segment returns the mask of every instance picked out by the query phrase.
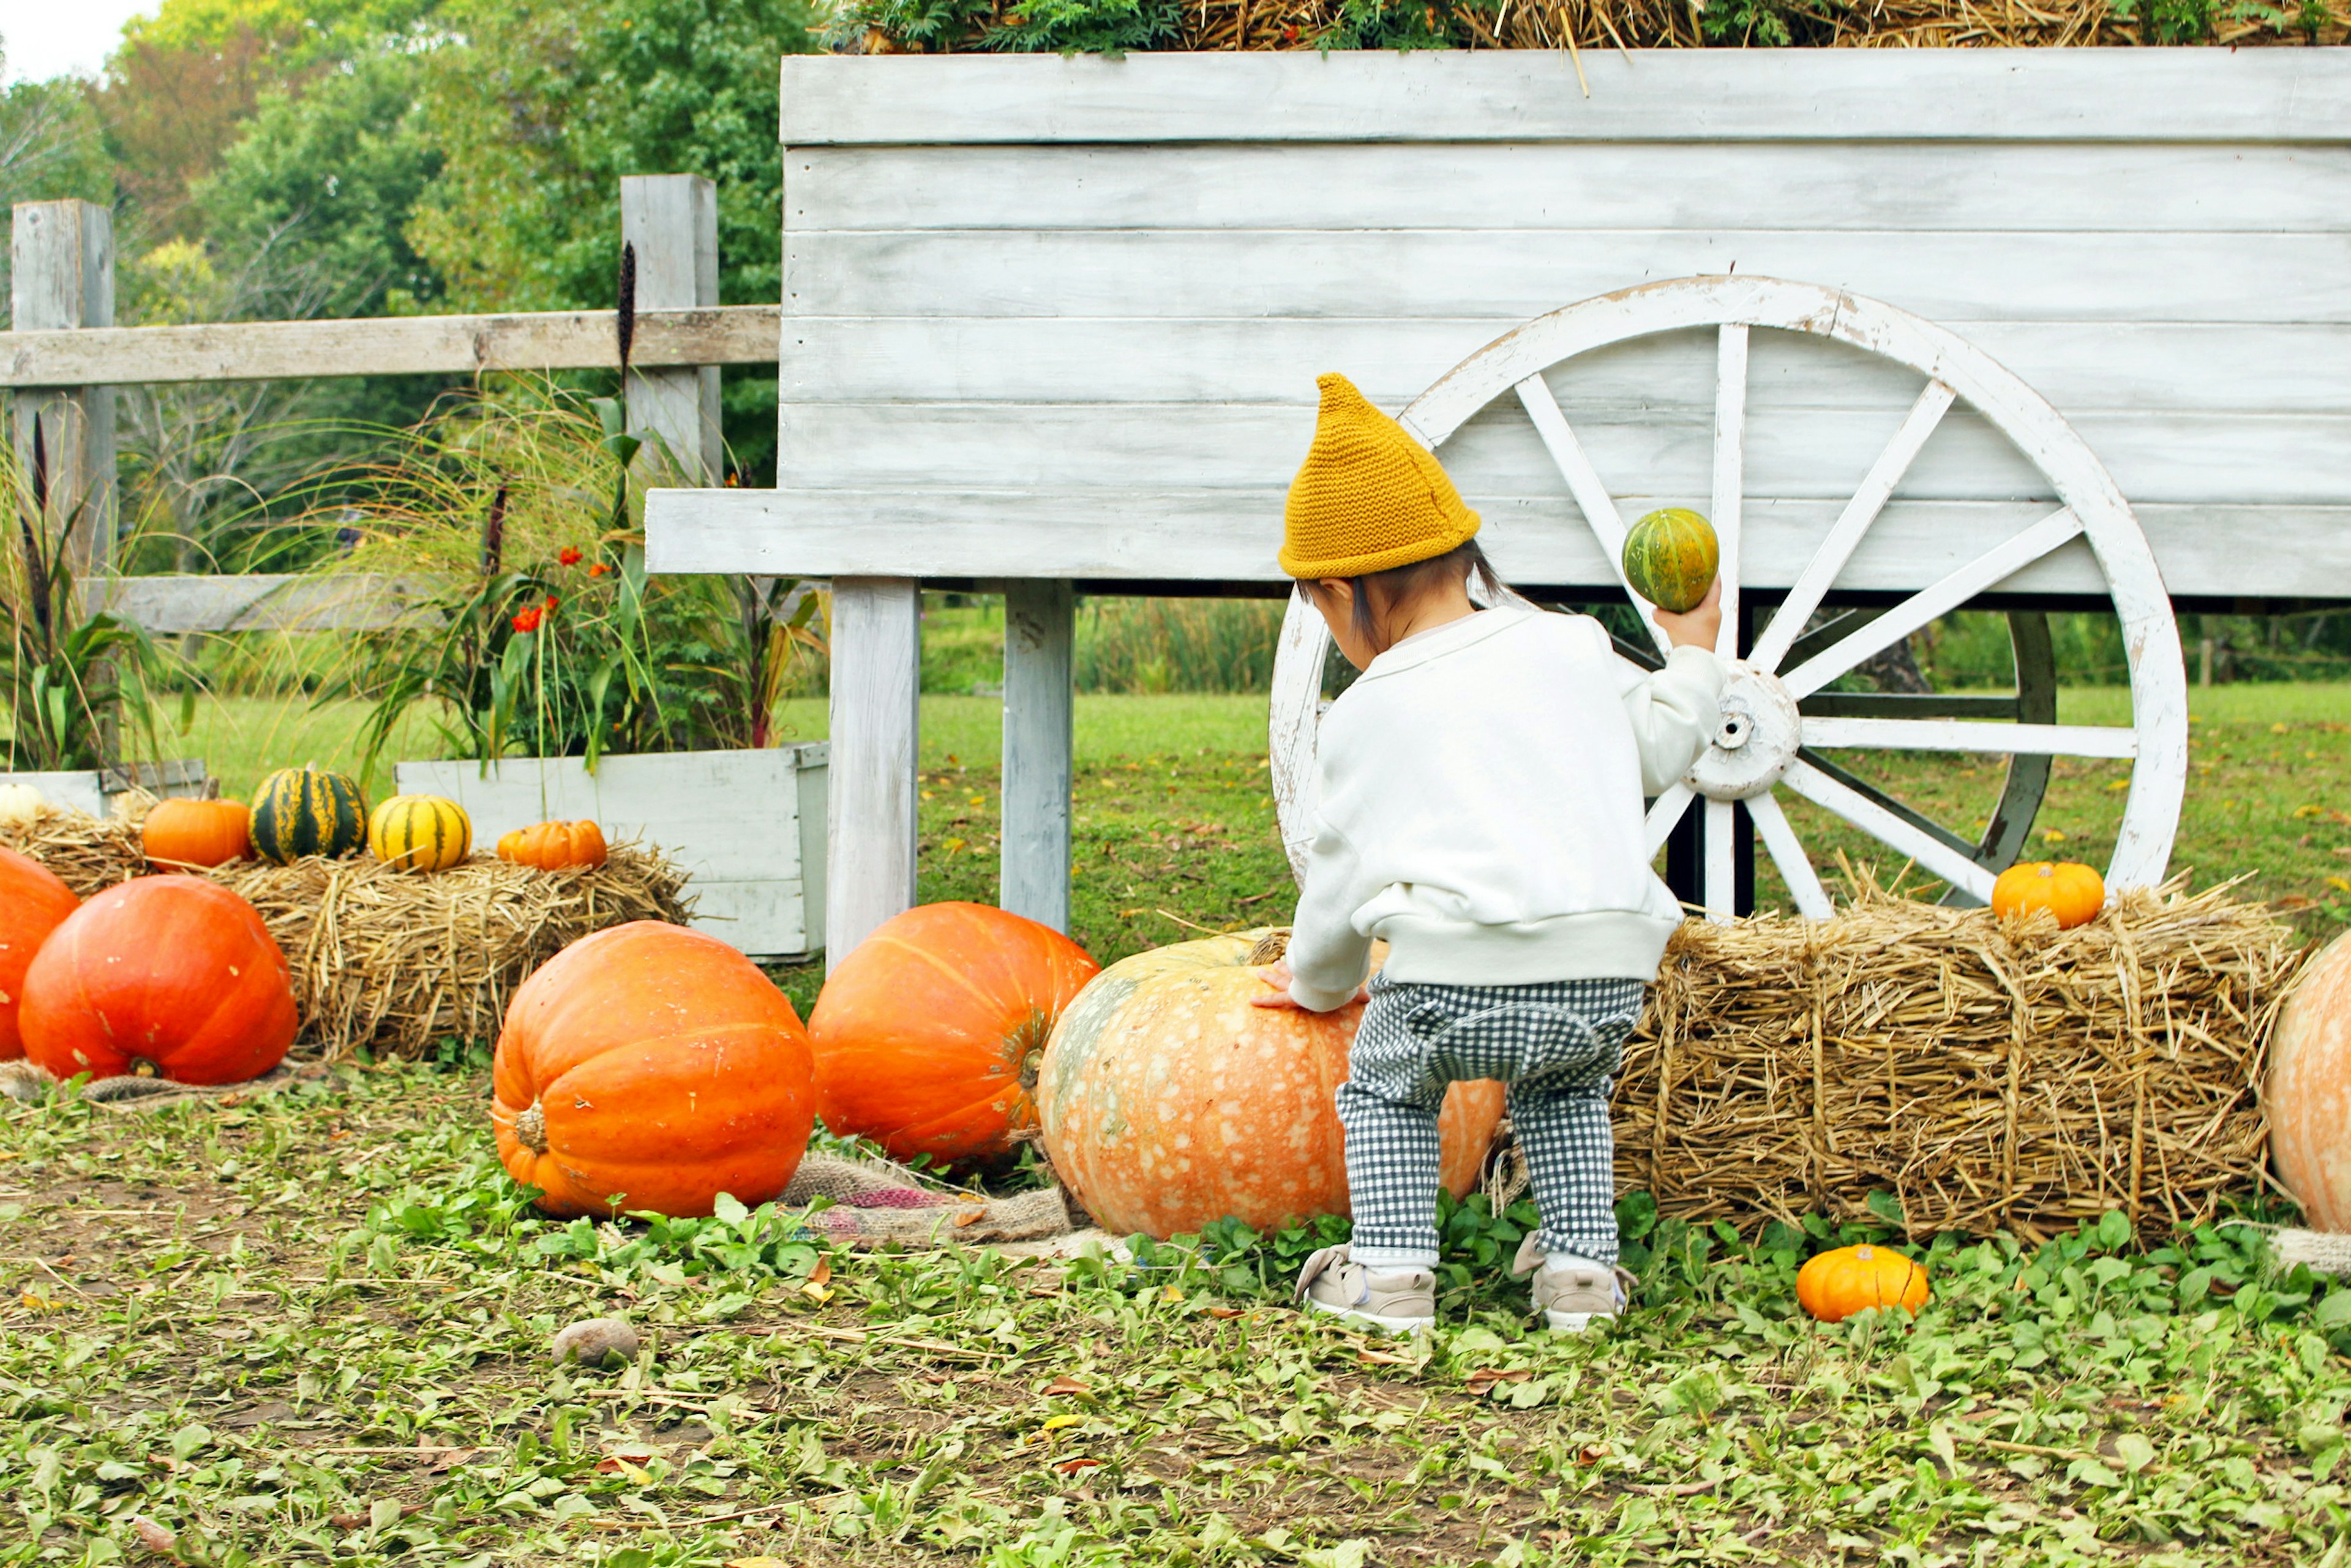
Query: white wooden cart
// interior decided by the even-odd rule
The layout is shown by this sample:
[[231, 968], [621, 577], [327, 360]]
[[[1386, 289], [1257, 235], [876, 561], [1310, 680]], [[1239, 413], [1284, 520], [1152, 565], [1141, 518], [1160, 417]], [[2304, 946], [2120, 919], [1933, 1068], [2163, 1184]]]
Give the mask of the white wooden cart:
[[[778, 490], [656, 493], [648, 512], [656, 570], [789, 572], [835, 580], [830, 928], [837, 953], [913, 898], [919, 585], [1002, 584], [1008, 594], [1004, 903], [1057, 924], [1066, 918], [1071, 591], [1273, 592], [1281, 495], [1311, 432], [1314, 373], [1342, 369], [1437, 449], [1475, 507], [1503, 573], [1533, 598], [1568, 603], [1622, 593], [1613, 558], [1625, 519], [1656, 505], [1695, 505], [1722, 531], [1733, 600], [1723, 652], [1744, 657], [1713, 752], [1650, 813], [1655, 836], [1682, 822], [1708, 907], [1732, 908], [1750, 824], [1808, 914], [1827, 904], [1779, 797], [1805, 796], [1975, 896], [2019, 847], [2054, 755], [2130, 758], [2131, 786], [2110, 880], [2129, 886], [2163, 874], [2185, 776], [2187, 707], [2172, 603], [2228, 609], [2351, 594], [2351, 55], [2281, 51], [1691, 51], [1585, 57], [1521, 53], [789, 59], [784, 65], [785, 269]], [[2017, 695], [1906, 697], [1827, 689], [1861, 657], [1962, 603], [2010, 611]], [[1986, 830], [1961, 834], [1867, 787], [1834, 754], [1863, 747], [1978, 751], [2011, 758]], [[2043, 611], [2110, 605], [2126, 632], [2133, 718], [2126, 728], [2058, 726]], [[1320, 626], [1293, 608], [1278, 671], [1270, 734], [1293, 847], [1301, 832], [1323, 655]]]

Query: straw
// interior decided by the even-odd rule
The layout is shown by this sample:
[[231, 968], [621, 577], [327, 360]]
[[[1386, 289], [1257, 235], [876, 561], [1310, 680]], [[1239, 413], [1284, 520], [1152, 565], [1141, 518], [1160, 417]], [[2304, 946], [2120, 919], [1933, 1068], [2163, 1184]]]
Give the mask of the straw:
[[1664, 1213], [1752, 1228], [1812, 1213], [1866, 1221], [1871, 1193], [1892, 1193], [1913, 1236], [2006, 1229], [2032, 1240], [2119, 1209], [2144, 1236], [2206, 1221], [2262, 1185], [2267, 1135], [2256, 1096], [2267, 1038], [2302, 946], [2264, 905], [2233, 900], [2227, 886], [2189, 895], [2184, 876], [2157, 892], [2123, 893], [2096, 922], [2061, 933], [2045, 915], [2018, 922], [1893, 897], [1861, 874], [1849, 909], [1820, 923], [1767, 915], [1729, 925], [1687, 922], [1676, 936], [1614, 1093], [1619, 1186], [1650, 1190]]

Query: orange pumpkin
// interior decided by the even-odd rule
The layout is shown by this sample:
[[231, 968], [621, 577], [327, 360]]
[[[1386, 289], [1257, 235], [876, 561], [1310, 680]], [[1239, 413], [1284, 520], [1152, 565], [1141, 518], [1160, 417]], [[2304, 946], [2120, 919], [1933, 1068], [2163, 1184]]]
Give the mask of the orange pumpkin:
[[605, 865], [609, 848], [598, 824], [591, 820], [568, 821], [549, 821], [502, 834], [496, 844], [496, 855], [500, 859], [546, 871]]
[[781, 1195], [799, 1164], [813, 1124], [812, 1067], [808, 1036], [790, 1002], [751, 961], [723, 942], [680, 926], [645, 920], [609, 928], [572, 943], [536, 971], [515, 994], [495, 1052], [492, 1118], [502, 1161], [516, 1180], [539, 1189], [538, 1207], [560, 1217], [649, 1210], [677, 1217], [708, 1216], [720, 1192], [754, 1206]]
[[1924, 1267], [1895, 1249], [1864, 1244], [1825, 1251], [1809, 1260], [1798, 1272], [1797, 1301], [1809, 1314], [1824, 1322], [1836, 1322], [1856, 1312], [1872, 1308], [1898, 1307], [1914, 1313], [1929, 1299], [1929, 1281]]
[[2269, 1126], [2271, 1151], [2278, 1178], [2302, 1206], [2311, 1226], [2328, 1232], [2351, 1231], [2351, 937], [2338, 937], [2305, 965], [2294, 981], [2272, 1038], [2262, 1103]]
[[237, 800], [165, 800], [153, 806], [141, 826], [142, 851], [152, 864], [177, 868], [214, 866], [251, 856], [249, 807]]
[[2053, 915], [2061, 929], [2077, 926], [2095, 918], [2104, 907], [2105, 892], [2102, 878], [2095, 869], [2076, 862], [2021, 862], [2007, 869], [1995, 881], [1991, 907], [2004, 920], [2035, 910], [2046, 910]]
[[25, 1056], [18, 1028], [19, 1007], [26, 974], [40, 946], [55, 929], [78, 907], [79, 901], [64, 883], [39, 862], [15, 851], [0, 848], [0, 1061]]
[[[1229, 1215], [1260, 1229], [1299, 1218], [1350, 1213], [1342, 1130], [1334, 1103], [1363, 1006], [1356, 1002], [1325, 1015], [1252, 1007], [1249, 999], [1269, 993], [1252, 970], [1280, 956], [1280, 932], [1258, 931], [1176, 945], [1128, 957], [1102, 971], [1064, 1014], [1046, 1050], [1037, 1092], [1045, 1145], [1056, 1172], [1099, 1222], [1113, 1232], [1170, 1237]], [[1452, 1084], [1440, 1112], [1441, 1183], [1458, 1197], [1472, 1190], [1504, 1108], [1504, 1085], [1479, 1081]]]
[[1100, 969], [1076, 943], [1042, 924], [977, 903], [940, 903], [907, 910], [878, 927], [830, 974], [810, 1016], [820, 1113], [831, 1132], [870, 1137], [900, 1160], [924, 1154], [950, 1164], [986, 1162], [1010, 1154], [1016, 1137], [1038, 1125], [1033, 1090], [1046, 1040], [1067, 1006]]
[[236, 892], [193, 875], [170, 874], [140, 878], [98, 893], [59, 925], [37, 955], [26, 976], [19, 1021], [26, 1056], [59, 1078], [87, 1071], [99, 1078], [138, 1072], [191, 1084], [237, 1083], [266, 1073], [283, 1059], [296, 1034], [298, 1017], [287, 963], [259, 914]]

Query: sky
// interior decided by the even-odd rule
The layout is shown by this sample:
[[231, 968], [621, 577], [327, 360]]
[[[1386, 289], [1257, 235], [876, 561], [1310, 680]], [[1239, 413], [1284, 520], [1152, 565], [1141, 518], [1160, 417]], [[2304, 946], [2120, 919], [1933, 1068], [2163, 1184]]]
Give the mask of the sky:
[[0, 7], [0, 50], [5, 50], [6, 80], [37, 79], [65, 74], [96, 75], [119, 40], [122, 26], [132, 16], [153, 10], [154, 0], [10, 0]]

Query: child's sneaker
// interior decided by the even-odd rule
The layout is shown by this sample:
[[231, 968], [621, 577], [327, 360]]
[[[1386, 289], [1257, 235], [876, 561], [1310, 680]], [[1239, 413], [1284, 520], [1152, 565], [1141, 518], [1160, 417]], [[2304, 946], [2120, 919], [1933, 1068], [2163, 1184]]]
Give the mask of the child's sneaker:
[[1435, 1322], [1434, 1273], [1427, 1270], [1374, 1270], [1352, 1260], [1351, 1249], [1343, 1245], [1320, 1249], [1306, 1260], [1296, 1288], [1296, 1298], [1315, 1311], [1363, 1321], [1393, 1333], [1408, 1333], [1428, 1330]]
[[1553, 1260], [1544, 1253], [1535, 1234], [1527, 1235], [1511, 1267], [1514, 1277], [1533, 1271], [1531, 1286], [1532, 1306], [1542, 1313], [1549, 1327], [1557, 1332], [1582, 1333], [1596, 1319], [1612, 1322], [1629, 1301], [1628, 1289], [1639, 1281], [1626, 1270], [1564, 1254]]

